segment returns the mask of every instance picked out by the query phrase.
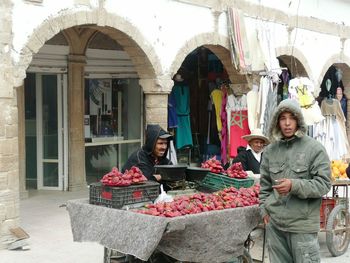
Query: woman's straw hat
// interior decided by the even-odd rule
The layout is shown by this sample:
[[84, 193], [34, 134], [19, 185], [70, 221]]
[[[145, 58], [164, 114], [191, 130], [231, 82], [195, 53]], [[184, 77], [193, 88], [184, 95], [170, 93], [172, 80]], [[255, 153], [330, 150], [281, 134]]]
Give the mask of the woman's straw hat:
[[258, 129], [254, 129], [251, 133], [252, 134], [242, 136], [242, 138], [249, 142], [250, 141], [253, 139], [260, 139], [264, 141], [266, 143], [264, 144], [269, 144], [269, 139], [265, 136], [264, 135], [262, 132], [262, 130], [257, 128]]

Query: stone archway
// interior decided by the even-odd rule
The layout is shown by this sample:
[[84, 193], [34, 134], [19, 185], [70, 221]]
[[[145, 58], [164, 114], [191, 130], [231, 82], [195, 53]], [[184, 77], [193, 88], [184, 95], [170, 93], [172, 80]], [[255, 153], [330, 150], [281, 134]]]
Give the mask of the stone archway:
[[174, 75], [180, 67], [183, 61], [185, 60], [186, 56], [199, 47], [203, 46], [211, 50], [219, 58], [226, 69], [229, 76], [234, 75], [234, 69], [231, 63], [230, 55], [229, 50], [229, 40], [227, 37], [214, 33], [205, 33], [196, 36], [187, 41], [183, 47], [179, 50], [170, 68], [170, 76]]
[[283, 61], [284, 64], [286, 64], [290, 71], [293, 76], [299, 76], [308, 77], [313, 80], [314, 78], [312, 74], [312, 72], [308, 62], [306, 58], [301, 51], [294, 47], [292, 51], [290, 47], [280, 47], [276, 48], [276, 56]]
[[337, 55], [333, 55], [327, 62], [324, 66], [322, 70], [322, 72], [319, 78], [321, 84], [328, 71], [331, 67], [335, 67], [340, 69], [343, 72], [342, 81], [344, 88], [344, 93], [347, 99], [347, 106], [346, 119], [347, 117], [346, 126], [346, 130], [348, 137], [348, 141], [350, 141], [350, 124], [349, 120], [350, 116], [350, 66], [350, 59], [347, 57], [341, 59], [345, 62], [339, 62], [339, 56]]
[[[73, 148], [81, 153], [84, 153], [84, 130], [82, 118], [83, 116], [83, 97], [84, 92], [83, 87], [83, 82], [85, 59], [85, 52], [89, 42], [97, 32], [101, 32], [120, 44], [129, 56], [140, 79], [139, 83], [142, 87], [146, 95], [146, 122], [153, 122], [166, 123], [166, 115], [154, 120], [149, 117], [152, 111], [156, 111], [163, 112], [167, 105], [167, 96], [166, 87], [170, 85], [162, 72], [161, 64], [152, 46], [147, 41], [138, 29], [129, 22], [117, 15], [111, 14], [102, 9], [98, 9], [90, 11], [63, 11], [45, 21], [38, 27], [34, 30], [20, 53], [19, 60], [16, 64], [15, 79], [15, 86], [21, 86], [26, 75], [26, 71], [32, 60], [34, 54], [38, 53], [41, 47], [61, 31], [69, 44], [70, 50], [68, 58], [69, 83], [74, 83], [68, 91], [68, 109], [70, 113], [68, 122], [69, 132], [68, 136], [69, 140], [69, 148]], [[69, 189], [72, 190], [81, 188], [84, 182], [83, 175], [85, 170], [80, 168], [84, 166], [84, 154], [69, 154], [69, 175], [75, 174], [74, 180], [69, 176]], [[23, 128], [24, 120], [20, 120], [18, 125]], [[156, 103], [153, 101], [161, 99], [162, 103]], [[20, 177], [23, 176], [23, 168], [20, 172]], [[20, 140], [23, 141], [23, 133]]]
[[196, 36], [189, 40], [178, 52], [170, 68], [170, 76], [173, 76], [177, 71], [189, 53], [202, 46], [208, 49], [216, 55], [220, 60], [225, 68], [232, 83], [237, 84], [248, 83], [246, 75], [239, 74], [231, 62], [231, 57], [229, 47], [229, 40], [227, 37], [214, 33], [205, 33]]
[[[167, 106], [166, 98], [171, 89], [172, 83], [171, 79], [168, 75], [164, 74], [160, 61], [152, 46], [136, 27], [122, 17], [109, 13], [104, 9], [100, 8], [89, 11], [63, 11], [54, 16], [50, 17], [34, 30], [24, 47], [21, 50], [18, 63], [15, 66], [16, 70], [14, 74], [15, 82], [15, 87], [21, 86], [26, 75], [26, 70], [32, 60], [34, 54], [38, 52], [45, 42], [61, 31], [77, 26], [97, 27], [99, 31], [108, 35], [122, 45], [124, 49], [129, 55], [133, 63], [140, 78], [140, 83], [146, 96], [146, 122], [160, 122], [163, 126], [167, 122], [166, 117], [158, 120], [158, 117], [154, 119], [148, 113], [147, 108], [157, 108], [157, 112], [162, 112]], [[159, 104], [155, 102], [162, 100], [160, 108], [158, 109]], [[157, 116], [163, 116], [158, 114]]]
[[[318, 78], [319, 83], [321, 84], [324, 77], [329, 68], [333, 65], [335, 66], [339, 66], [343, 71], [343, 82], [345, 90], [344, 91], [346, 95], [350, 98], [350, 67], [349, 69], [350, 62], [350, 58], [344, 55], [341, 58], [339, 54], [334, 54], [336, 55], [331, 56], [326, 62], [323, 67], [319, 77]], [[345, 78], [348, 77], [348, 79]]]
[[[154, 79], [159, 90], [162, 90], [163, 78], [162, 68], [159, 60], [153, 48], [142, 35], [140, 31], [133, 25], [121, 17], [109, 13], [103, 9], [96, 9], [91, 11], [63, 11], [54, 16], [50, 17], [34, 30], [25, 45], [21, 50], [19, 60], [16, 64], [15, 81], [15, 86], [20, 86], [25, 78], [26, 71], [33, 57], [45, 43], [59, 32], [72, 27], [88, 25], [89, 27], [93, 27], [97, 26], [101, 32], [109, 35], [121, 44], [129, 55], [134, 64], [141, 79]], [[161, 76], [158, 81], [157, 76]]]

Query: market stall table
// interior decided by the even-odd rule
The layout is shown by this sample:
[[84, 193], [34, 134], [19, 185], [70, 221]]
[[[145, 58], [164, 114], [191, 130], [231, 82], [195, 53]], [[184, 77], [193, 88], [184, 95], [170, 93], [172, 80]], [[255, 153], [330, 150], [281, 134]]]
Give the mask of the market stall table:
[[104, 246], [126, 254], [132, 255], [146, 262], [156, 249], [180, 261], [199, 262], [224, 262], [243, 254], [244, 243], [250, 233], [258, 224], [260, 220], [259, 210], [257, 205], [246, 207], [221, 210], [170, 218], [146, 215], [127, 210], [122, 210], [93, 205], [89, 204], [88, 199], [69, 200], [66, 205], [70, 216], [74, 242], [96, 242]]

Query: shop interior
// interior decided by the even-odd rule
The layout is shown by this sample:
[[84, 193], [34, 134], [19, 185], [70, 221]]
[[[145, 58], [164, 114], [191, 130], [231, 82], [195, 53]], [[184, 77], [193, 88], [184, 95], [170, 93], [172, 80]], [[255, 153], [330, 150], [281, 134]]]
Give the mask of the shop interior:
[[[216, 118], [210, 95], [214, 89], [219, 89], [220, 82], [229, 78], [223, 65], [217, 56], [208, 49], [203, 47], [199, 47], [187, 56], [174, 78], [175, 85], [183, 85], [188, 87], [188, 95], [190, 127], [190, 135], [192, 139], [181, 143], [178, 147], [175, 136], [175, 146], [179, 163], [186, 163], [197, 167], [202, 161], [214, 156], [220, 159], [220, 141], [216, 123]], [[169, 130], [175, 135], [176, 129], [168, 125]], [[176, 78], [177, 73], [183, 79], [179, 82]], [[171, 119], [170, 115], [167, 119]]]
[[[215, 156], [219, 161], [221, 158], [221, 140], [216, 119], [215, 109], [212, 98], [212, 91], [220, 88], [221, 81], [229, 81], [227, 73], [219, 58], [212, 52], [208, 49], [201, 46], [188, 55], [177, 72], [174, 76], [174, 85], [172, 93], [177, 86], [188, 87], [188, 98], [180, 103], [188, 103], [188, 109], [182, 104], [178, 107], [182, 107], [180, 114], [189, 116], [189, 123], [184, 125], [187, 130], [187, 140], [177, 137], [176, 134], [178, 128], [174, 125], [171, 114], [173, 102], [170, 93], [169, 98], [168, 118], [169, 122], [168, 128], [174, 135], [174, 143], [177, 155], [178, 162], [187, 164], [193, 166], [198, 166], [206, 160]], [[275, 96], [277, 101], [276, 106], [284, 99], [293, 97], [298, 100], [300, 104], [306, 103], [301, 92], [293, 92], [301, 89], [308, 92], [310, 105], [300, 105], [310, 113], [309, 108], [313, 108], [313, 112], [306, 117], [309, 128], [309, 135], [317, 139], [317, 135], [314, 131], [321, 122], [320, 121], [325, 119], [321, 110], [321, 103], [323, 99], [339, 99], [341, 103], [345, 119], [347, 119], [347, 99], [344, 92], [343, 75], [344, 70], [341, 65], [332, 65], [328, 70], [325, 75], [321, 85], [321, 90], [319, 94], [315, 94], [316, 89], [310, 80], [304, 67], [300, 61], [292, 56], [283, 55], [277, 58], [280, 66], [280, 73], [277, 81], [273, 80], [272, 87], [277, 87]], [[257, 76], [257, 86], [263, 77], [272, 78], [267, 72], [260, 72]], [[349, 153], [345, 148], [343, 152], [335, 155], [329, 153], [331, 159], [339, 158]], [[344, 139], [342, 143], [346, 147], [346, 129], [342, 132], [344, 135]], [[290, 82], [292, 79], [297, 88], [291, 87]], [[327, 81], [331, 80], [331, 85], [326, 85]], [[234, 90], [232, 83], [228, 85]], [[265, 128], [264, 133], [268, 131]], [[316, 107], [315, 103], [319, 105]]]
[[85, 142], [86, 178], [88, 183], [94, 182], [100, 179], [102, 175], [110, 171], [111, 167], [121, 167], [129, 155], [140, 146], [140, 134], [142, 118], [141, 114], [135, 114], [135, 112], [141, 112], [142, 102], [142, 92], [137, 79], [122, 79], [106, 78], [102, 79], [90, 78], [85, 78], [85, 107], [84, 124]]

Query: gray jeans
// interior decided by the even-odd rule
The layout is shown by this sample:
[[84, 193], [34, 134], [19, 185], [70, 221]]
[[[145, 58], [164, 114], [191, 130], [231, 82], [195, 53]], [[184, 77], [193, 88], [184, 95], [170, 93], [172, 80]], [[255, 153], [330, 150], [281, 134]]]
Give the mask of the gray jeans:
[[278, 229], [271, 223], [268, 223], [266, 226], [267, 244], [271, 263], [320, 263], [320, 252], [317, 233], [297, 233], [285, 232]]

